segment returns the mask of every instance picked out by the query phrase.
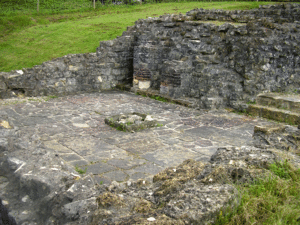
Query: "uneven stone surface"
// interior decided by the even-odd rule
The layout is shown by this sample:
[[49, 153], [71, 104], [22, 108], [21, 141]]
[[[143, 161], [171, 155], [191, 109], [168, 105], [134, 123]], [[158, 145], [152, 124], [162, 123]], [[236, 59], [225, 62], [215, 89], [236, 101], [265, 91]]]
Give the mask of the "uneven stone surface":
[[157, 123], [157, 121], [153, 119], [151, 115], [149, 115], [138, 113], [132, 113], [128, 114], [123, 114], [105, 118], [105, 123], [109, 125], [110, 126], [117, 128], [117, 130], [132, 132], [136, 132], [145, 129], [153, 127], [160, 126], [161, 125]]
[[258, 178], [268, 177], [270, 174], [266, 169], [272, 163], [280, 162], [282, 159], [272, 151], [248, 146], [239, 148], [233, 147], [219, 148], [207, 163], [199, 162], [192, 160], [187, 160], [178, 166], [169, 168], [154, 176], [152, 185], [148, 185], [141, 180], [136, 183], [128, 184], [126, 188], [117, 183], [113, 184], [107, 189], [111, 191], [98, 196], [97, 200], [99, 207], [95, 212], [91, 224], [152, 224], [148, 221], [154, 221], [154, 224], [212, 224], [215, 220], [217, 214], [226, 207], [234, 207], [238, 205], [240, 197], [233, 184], [240, 182], [251, 182]]
[[195, 9], [184, 15], [168, 15], [136, 21], [135, 25], [127, 29], [122, 36], [110, 41], [101, 42], [96, 53], [69, 55], [49, 61], [30, 69], [26, 69], [0, 74], [0, 92], [1, 98], [19, 95], [33, 96], [46, 95], [62, 95], [74, 93], [97, 91], [111, 89], [117, 86], [126, 89], [132, 87], [132, 91], [147, 90], [154, 90], [172, 99], [183, 101], [192, 101], [195, 108], [203, 108], [214, 109], [230, 107], [240, 110], [247, 108], [246, 102], [254, 100], [257, 94], [266, 92], [299, 90], [300, 36], [299, 30], [300, 26], [300, 4], [280, 4], [264, 6], [257, 9], [243, 11], [239, 10], [232, 11]]
[[256, 99], [256, 104], [252, 104], [248, 106], [247, 111], [250, 114], [254, 116], [258, 116], [278, 121], [287, 123], [293, 125], [300, 125], [300, 110], [299, 112], [300, 104], [300, 98], [299, 94], [273, 93], [264, 93], [258, 95]]
[[[68, 96], [45, 101], [41, 98], [9, 99], [1, 101], [0, 118], [1, 122], [0, 155], [0, 196], [6, 201], [10, 211], [19, 224], [67, 224], [74, 220], [74, 224], [87, 224], [93, 220], [92, 213], [99, 207], [96, 200], [99, 195], [113, 191], [115, 185], [120, 186], [122, 190], [131, 183], [134, 187], [139, 186], [137, 182], [151, 184], [155, 175], [154, 184], [146, 188], [156, 194], [151, 197], [160, 196], [152, 204], [160, 204], [159, 199], [180, 201], [181, 197], [173, 194], [169, 195], [163, 184], [169, 180], [170, 191], [177, 187], [176, 182], [182, 183], [181, 190], [189, 187], [200, 195], [197, 205], [203, 208], [206, 203], [201, 203], [202, 194], [197, 192], [199, 185], [207, 192], [207, 198], [211, 198], [206, 185], [212, 185], [223, 199], [219, 206], [213, 204], [219, 197], [212, 198], [213, 213], [217, 212], [223, 204], [236, 197], [231, 186], [221, 195], [221, 183], [217, 182], [211, 166], [204, 166], [210, 159], [212, 164], [223, 163], [229, 174], [234, 173], [229, 160], [224, 159], [226, 151], [234, 146], [251, 145], [254, 126], [270, 125], [274, 123], [262, 119], [243, 116], [223, 111], [201, 111], [174, 104], [162, 102], [125, 92], [112, 91], [103, 93]], [[150, 128], [133, 133], [119, 131], [105, 124], [104, 119], [109, 116], [137, 112], [151, 115], [164, 126]], [[177, 211], [177, 206], [170, 207], [166, 205], [161, 212], [159, 218], [169, 224], [178, 214], [178, 219], [186, 215], [185, 211]], [[156, 174], [170, 167], [165, 173], [172, 172], [177, 165], [188, 159], [193, 159], [194, 170], [190, 170], [182, 164], [183, 172], [178, 168], [174, 174], [182, 176], [174, 180], [172, 175], [164, 176]], [[124, 215], [129, 222], [142, 220], [143, 216], [128, 213], [124, 208]], [[105, 205], [100, 217], [110, 221], [112, 215], [105, 209]], [[128, 198], [139, 197], [136, 191], [128, 191]], [[205, 213], [197, 219], [206, 217], [208, 222], [215, 217]], [[212, 157], [219, 147], [223, 158], [218, 159], [219, 153]], [[244, 149], [239, 151], [241, 156], [249, 153]], [[195, 178], [202, 173], [202, 168], [205, 173], [200, 180]], [[142, 211], [149, 206], [147, 202], [142, 204]], [[193, 218], [195, 211], [190, 211], [189, 217]], [[113, 221], [123, 216], [118, 214]], [[118, 185], [112, 181], [124, 182]], [[276, 160], [275, 155], [269, 159]], [[257, 158], [262, 157], [259, 152]]]
[[[0, 90], [1, 98], [16, 96], [20, 98], [0, 100], [0, 197], [19, 224], [70, 224], [211, 224], [224, 207], [237, 207], [240, 197], [234, 186], [235, 183], [251, 183], [257, 178], [269, 176], [268, 164], [288, 159], [294, 167], [300, 168], [299, 156], [299, 133], [296, 127], [279, 125], [263, 119], [234, 114], [223, 110], [208, 111], [203, 109], [216, 109], [228, 106], [241, 110], [248, 108], [246, 101], [253, 100], [259, 92], [299, 90], [299, 4], [284, 4], [247, 11], [231, 11], [195, 9], [185, 15], [168, 15], [138, 21], [117, 39], [100, 43], [97, 53], [70, 55], [44, 63], [31, 69], [26, 69], [0, 74]], [[161, 125], [135, 132], [123, 132], [109, 126], [109, 118], [129, 123], [139, 121], [139, 115], [152, 115], [152, 119]], [[116, 91], [98, 92], [116, 87], [155, 97], [163, 96], [169, 101], [181, 104], [164, 103], [130, 93]], [[94, 91], [78, 95], [21, 98], [25, 96], [59, 95]], [[208, 20], [235, 22], [218, 25], [204, 22]], [[135, 117], [121, 117], [130, 114]]]
[[272, 126], [268, 125], [266, 126], [256, 126], [255, 125], [253, 139], [254, 137], [254, 145], [257, 147], [264, 148], [268, 148], [272, 147], [283, 151], [283, 154], [287, 154], [292, 153], [299, 155], [300, 155], [300, 130], [295, 127], [291, 126], [274, 125]]
[[276, 93], [262, 93], [264, 94], [259, 94], [256, 99], [257, 104], [266, 106], [275, 107], [281, 109], [289, 110], [295, 112], [299, 113], [300, 111], [300, 95], [296, 94]]

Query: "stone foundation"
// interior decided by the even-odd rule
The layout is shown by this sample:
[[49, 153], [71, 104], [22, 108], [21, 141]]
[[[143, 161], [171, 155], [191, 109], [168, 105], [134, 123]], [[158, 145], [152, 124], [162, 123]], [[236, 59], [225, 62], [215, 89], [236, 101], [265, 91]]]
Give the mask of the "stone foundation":
[[132, 91], [143, 90], [157, 90], [173, 99], [184, 98], [193, 98], [198, 102], [194, 107], [207, 108], [215, 108], [232, 107], [237, 109], [244, 108], [243, 103], [253, 100], [258, 93], [265, 92], [299, 90], [300, 86], [300, 42], [300, 17], [299, 4], [283, 4], [279, 5], [266, 5], [256, 9], [244, 11], [238, 10], [233, 11], [196, 9], [189, 12], [185, 15], [165, 15], [155, 18], [139, 20], [125, 31], [122, 36], [110, 41], [101, 42], [96, 53], [69, 55], [49, 61], [35, 67], [7, 73], [0, 73], [0, 91], [1, 99], [17, 95], [35, 96], [44, 95], [64, 95], [82, 92], [100, 91], [114, 88], [118, 85], [132, 85]]

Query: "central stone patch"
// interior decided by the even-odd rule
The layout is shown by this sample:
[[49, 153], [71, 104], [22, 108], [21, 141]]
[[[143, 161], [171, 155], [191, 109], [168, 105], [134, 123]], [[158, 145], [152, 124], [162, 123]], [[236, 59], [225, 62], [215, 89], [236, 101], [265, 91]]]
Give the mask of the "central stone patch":
[[105, 123], [113, 127], [116, 127], [117, 130], [125, 131], [134, 132], [144, 129], [158, 126], [157, 121], [153, 119], [151, 115], [149, 115], [133, 112], [135, 113], [117, 115], [105, 118]]

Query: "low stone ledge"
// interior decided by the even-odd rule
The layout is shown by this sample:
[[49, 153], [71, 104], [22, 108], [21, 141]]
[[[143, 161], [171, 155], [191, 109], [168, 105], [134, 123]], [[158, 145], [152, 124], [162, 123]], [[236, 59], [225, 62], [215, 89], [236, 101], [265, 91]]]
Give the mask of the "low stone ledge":
[[105, 118], [105, 123], [109, 125], [110, 126], [114, 127], [118, 130], [123, 131], [134, 132], [145, 129], [158, 126], [158, 125], [157, 121], [153, 119], [151, 115], [148, 115], [139, 113], [135, 113], [116, 115], [111, 117]]

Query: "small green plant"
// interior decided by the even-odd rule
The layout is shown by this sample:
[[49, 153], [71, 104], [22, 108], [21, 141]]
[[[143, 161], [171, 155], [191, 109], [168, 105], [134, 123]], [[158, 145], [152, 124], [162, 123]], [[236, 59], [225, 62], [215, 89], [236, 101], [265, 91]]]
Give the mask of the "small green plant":
[[41, 102], [41, 100], [39, 99], [28, 99], [28, 101], [32, 101]]
[[100, 181], [99, 184], [102, 185], [103, 183], [103, 181]]
[[167, 99], [160, 96], [150, 96], [150, 98], [156, 100], [164, 102], [168, 102], [168, 100]]
[[75, 167], [75, 171], [79, 173], [80, 174], [85, 174], [87, 170], [87, 166], [84, 170], [80, 168], [79, 167], [77, 164]]
[[54, 95], [49, 95], [51, 96], [47, 96], [43, 99], [46, 101], [48, 101], [52, 99], [58, 98], [58, 97]]
[[252, 101], [250, 100], [246, 103], [251, 105], [253, 104], [256, 104], [256, 101]]
[[116, 129], [120, 131], [124, 131], [125, 133], [126, 129], [126, 128], [124, 124], [120, 124]]
[[284, 161], [285, 162], [277, 162], [273, 164], [270, 164], [268, 168], [272, 175], [263, 179], [258, 179], [253, 183], [245, 185], [246, 184], [235, 184], [241, 195], [240, 205], [232, 209], [229, 207], [220, 211], [215, 224], [220, 225], [227, 225], [258, 224], [265, 224], [269, 225], [278, 224], [299, 224], [300, 210], [300, 197], [299, 193], [300, 181], [300, 169], [293, 169], [288, 162]]
[[273, 172], [274, 174], [283, 179], [287, 179], [291, 178], [290, 172], [291, 170], [291, 168], [287, 161], [285, 159], [285, 161], [281, 163], [279, 162], [272, 164], [269, 166], [269, 170]]
[[27, 101], [25, 100], [23, 101], [15, 101], [3, 103], [3, 105], [12, 105], [24, 103]]
[[161, 127], [165, 125], [161, 124], [159, 124], [158, 122], [157, 127]]

